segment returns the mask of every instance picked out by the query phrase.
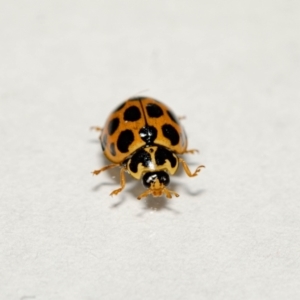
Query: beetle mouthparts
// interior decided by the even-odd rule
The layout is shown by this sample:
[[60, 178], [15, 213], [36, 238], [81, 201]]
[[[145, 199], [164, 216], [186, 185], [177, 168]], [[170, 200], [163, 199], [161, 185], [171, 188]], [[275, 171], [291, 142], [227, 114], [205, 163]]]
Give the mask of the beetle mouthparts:
[[167, 187], [163, 187], [159, 189], [152, 189], [150, 188], [146, 190], [146, 191], [139, 195], [137, 199], [140, 200], [140, 199], [149, 195], [152, 194], [153, 197], [158, 197], [163, 195], [164, 193], [167, 198], [172, 198], [172, 194], [174, 194], [175, 197], [179, 197], [179, 194], [166, 188]]

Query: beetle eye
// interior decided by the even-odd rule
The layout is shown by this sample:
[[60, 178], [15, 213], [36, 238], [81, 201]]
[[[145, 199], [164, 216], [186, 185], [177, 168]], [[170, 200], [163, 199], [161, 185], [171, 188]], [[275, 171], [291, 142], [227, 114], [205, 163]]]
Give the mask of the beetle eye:
[[170, 180], [169, 181], [169, 176], [166, 172], [162, 171], [157, 171], [159, 172], [150, 172], [146, 173], [143, 177], [143, 185], [148, 188], [150, 188], [151, 184], [153, 183], [157, 180], [162, 184], [165, 186], [167, 186], [168, 185]]
[[168, 173], [167, 173], [163, 171], [159, 171], [161, 172], [157, 172], [158, 178], [159, 181], [166, 186], [168, 185], [170, 181]]
[[151, 183], [154, 183], [157, 178], [157, 174], [152, 172], [150, 172], [146, 173], [143, 177], [143, 185], [148, 188], [151, 186]]

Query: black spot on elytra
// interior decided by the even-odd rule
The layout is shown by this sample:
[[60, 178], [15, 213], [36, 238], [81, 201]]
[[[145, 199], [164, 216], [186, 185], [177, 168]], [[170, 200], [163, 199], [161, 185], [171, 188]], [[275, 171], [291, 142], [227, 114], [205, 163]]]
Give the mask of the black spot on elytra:
[[130, 171], [134, 172], [135, 174], [138, 170], [138, 166], [141, 162], [144, 167], [148, 167], [150, 162], [151, 162], [151, 157], [149, 153], [142, 149], [142, 150], [137, 151], [132, 157], [130, 162], [129, 167]]
[[125, 106], [126, 102], [124, 102], [118, 106], [113, 112], [114, 113], [120, 110]]
[[124, 121], [129, 121], [133, 122], [139, 120], [141, 117], [141, 113], [138, 107], [136, 106], [131, 106], [127, 108], [124, 113]]
[[114, 156], [116, 156], [115, 144], [113, 143], [111, 144], [110, 145], [110, 153]]
[[149, 145], [153, 144], [155, 139], [156, 139], [157, 135], [157, 129], [155, 127], [151, 126], [146, 126], [142, 128], [141, 128], [139, 132], [141, 139], [148, 145]]
[[124, 153], [128, 152], [129, 148], [129, 147], [134, 140], [134, 135], [132, 131], [130, 130], [125, 130], [120, 133], [120, 134], [117, 141], [117, 147], [120, 152]]
[[162, 147], [158, 147], [155, 153], [155, 160], [157, 165], [163, 165], [167, 159], [170, 163], [173, 169], [176, 165], [177, 161], [172, 152], [168, 150], [167, 149]]
[[109, 135], [113, 135], [113, 134], [117, 129], [119, 126], [120, 122], [119, 118], [115, 118], [111, 120], [108, 125], [108, 131]]
[[179, 135], [177, 131], [173, 126], [169, 124], [166, 124], [162, 126], [162, 130], [163, 134], [166, 138], [170, 140], [171, 144], [173, 146], [178, 144], [179, 140]]
[[107, 143], [107, 134], [104, 134], [101, 138], [101, 142], [102, 150], [104, 151], [106, 147]]
[[146, 107], [147, 113], [150, 118], [158, 118], [162, 116], [163, 115], [163, 111], [162, 110], [158, 105], [152, 103], [148, 103]]
[[172, 112], [168, 110], [167, 113], [173, 122], [179, 124], [178, 120]]

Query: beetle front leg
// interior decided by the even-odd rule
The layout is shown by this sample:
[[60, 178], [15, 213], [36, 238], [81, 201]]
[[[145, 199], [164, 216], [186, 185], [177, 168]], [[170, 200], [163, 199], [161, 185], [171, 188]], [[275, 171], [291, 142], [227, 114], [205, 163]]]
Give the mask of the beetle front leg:
[[95, 170], [91, 173], [94, 175], [97, 175], [104, 171], [105, 171], [112, 168], [119, 167], [121, 166], [120, 175], [120, 180], [121, 188], [115, 190], [111, 192], [110, 196], [116, 195], [124, 189], [126, 182], [125, 178], [125, 174], [126, 168], [123, 166], [119, 164], [111, 164], [106, 166], [101, 169], [97, 170]]
[[189, 177], [193, 177], [198, 175], [198, 173], [202, 170], [200, 169], [205, 168], [205, 166], [203, 165], [198, 166], [194, 173], [191, 173], [191, 172], [186, 162], [181, 158], [179, 158], [179, 161], [182, 165], [186, 173]]
[[124, 188], [126, 184], [125, 175], [125, 169], [123, 166], [120, 171], [120, 183], [121, 187], [120, 188], [115, 190], [111, 192], [110, 196], [116, 195], [121, 192]]

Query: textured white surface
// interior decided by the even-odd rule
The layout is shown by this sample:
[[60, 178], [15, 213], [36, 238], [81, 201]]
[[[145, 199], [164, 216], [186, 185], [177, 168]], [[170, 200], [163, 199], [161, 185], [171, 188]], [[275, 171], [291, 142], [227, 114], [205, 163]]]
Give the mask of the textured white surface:
[[[119, 299], [237, 299], [300, 299], [300, 90], [299, 86], [300, 70], [299, 1], [161, 1], [0, 1], [0, 159], [0, 299], [74, 300]], [[131, 181], [123, 194], [115, 198], [109, 198], [110, 191], [118, 186], [118, 174], [113, 172], [93, 178], [89, 172], [107, 163], [102, 157], [96, 134], [87, 129], [92, 125], [102, 125], [110, 111], [123, 100], [146, 89], [142, 94], [152, 96], [171, 106], [177, 114], [188, 116], [183, 122], [189, 137], [190, 147], [201, 149], [201, 154], [187, 158], [193, 170], [199, 163], [207, 166], [197, 178], [190, 179], [182, 172], [171, 181], [182, 197], [169, 201], [150, 198], [139, 202], [135, 198], [143, 189], [139, 182]]]

